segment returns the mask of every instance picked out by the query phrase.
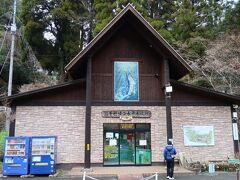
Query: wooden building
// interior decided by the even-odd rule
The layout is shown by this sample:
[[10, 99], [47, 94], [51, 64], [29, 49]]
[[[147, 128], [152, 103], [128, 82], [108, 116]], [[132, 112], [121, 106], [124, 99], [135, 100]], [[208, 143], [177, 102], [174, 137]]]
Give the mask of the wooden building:
[[72, 81], [62, 84], [29, 92], [14, 95], [8, 98], [16, 114], [15, 127], [15, 136], [22, 136], [53, 135], [58, 137], [57, 148], [57, 163], [62, 164], [83, 164], [87, 169], [92, 164], [111, 166], [128, 165], [151, 165], [163, 161], [162, 153], [167, 141], [171, 140], [178, 151], [186, 154], [194, 160], [202, 161], [225, 160], [238, 152], [238, 135], [236, 125], [236, 114], [233, 105], [240, 104], [240, 97], [233, 96], [177, 81], [190, 72], [191, 68], [186, 62], [161, 35], [157, 33], [149, 23], [129, 4], [89, 43], [87, 47], [78, 54], [65, 68], [66, 72], [72, 77]]

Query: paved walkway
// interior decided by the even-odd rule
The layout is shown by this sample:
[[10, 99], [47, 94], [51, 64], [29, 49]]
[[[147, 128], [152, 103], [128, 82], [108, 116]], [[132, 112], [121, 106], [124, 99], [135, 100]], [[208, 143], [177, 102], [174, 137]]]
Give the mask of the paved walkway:
[[[125, 167], [93, 167], [89, 170], [86, 171], [86, 174], [91, 176], [98, 177], [104, 176], [105, 177], [121, 177], [124, 175], [140, 176], [139, 175], [145, 176], [149, 176], [155, 173], [157, 173], [164, 176], [166, 175], [166, 167], [164, 166], [136, 166], [132, 167], [128, 166], [123, 166]], [[76, 177], [77, 176], [83, 176], [83, 168], [81, 167], [75, 167], [70, 170], [63, 172], [64, 176]], [[176, 165], [174, 174], [177, 175], [183, 176], [186, 175], [194, 175], [194, 172], [187, 170], [182, 167], [177, 166]]]
[[[218, 172], [214, 174], [211, 174], [213, 175], [203, 173], [203, 174], [198, 175], [180, 176], [175, 176], [175, 180], [236, 180], [236, 174], [234, 173], [222, 172]], [[37, 176], [33, 178], [26, 178], [26, 180], [70, 180], [83, 180], [83, 178], [81, 177], [71, 177], [73, 178], [67, 177], [50, 177], [52, 178]], [[98, 180], [118, 180], [118, 178], [116, 177], [97, 177]], [[4, 180], [8, 179], [11, 180], [23, 180], [23, 178], [17, 177], [10, 177], [2, 179]], [[160, 176], [159, 175], [158, 180], [166, 180], [166, 176]], [[84, 180], [91, 180], [93, 179], [87, 178]], [[155, 180], [155, 178], [153, 178], [149, 180]]]

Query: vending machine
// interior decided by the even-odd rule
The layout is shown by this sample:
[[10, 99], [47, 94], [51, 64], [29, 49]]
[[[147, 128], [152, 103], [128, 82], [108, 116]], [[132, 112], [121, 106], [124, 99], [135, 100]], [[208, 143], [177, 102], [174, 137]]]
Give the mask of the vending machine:
[[4, 152], [3, 167], [3, 171], [2, 171], [4, 176], [13, 175], [26, 175], [28, 174], [29, 166], [29, 137], [6, 137], [5, 140]]
[[30, 146], [31, 150], [30, 161], [30, 174], [34, 175], [35, 174], [54, 174], [56, 171], [56, 137], [54, 136], [38, 136], [34, 137], [31, 137]]

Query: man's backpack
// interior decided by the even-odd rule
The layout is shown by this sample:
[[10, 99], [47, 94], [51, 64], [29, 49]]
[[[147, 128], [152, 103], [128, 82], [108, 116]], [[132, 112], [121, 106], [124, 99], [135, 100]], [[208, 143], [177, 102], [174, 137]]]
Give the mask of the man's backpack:
[[172, 153], [173, 149], [165, 151], [167, 152], [166, 155], [166, 160], [172, 160], [173, 158], [172, 157], [173, 151]]

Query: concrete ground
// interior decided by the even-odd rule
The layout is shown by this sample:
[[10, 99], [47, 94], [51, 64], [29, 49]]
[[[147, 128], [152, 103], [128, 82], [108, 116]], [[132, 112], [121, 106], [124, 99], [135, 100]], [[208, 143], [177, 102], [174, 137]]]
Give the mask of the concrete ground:
[[[118, 167], [93, 167], [90, 169], [86, 170], [86, 174], [91, 176], [106, 176], [104, 177], [111, 176], [116, 176], [123, 175], [136, 174], [151, 175], [155, 173], [162, 175], [166, 174], [166, 167], [164, 166], [122, 166]], [[72, 169], [64, 172], [63, 170], [62, 174], [65, 176], [82, 176], [83, 174], [83, 168], [81, 167], [73, 167]], [[195, 173], [184, 168], [179, 166], [175, 166], [175, 174], [178, 175], [192, 175]]]
[[[237, 180], [236, 175], [236, 173], [218, 172], [216, 173], [211, 175], [207, 173], [203, 173], [198, 175], [185, 175], [187, 176], [176, 175], [175, 178], [177, 180]], [[50, 177], [52, 178], [46, 177], [35, 177], [33, 178], [28, 178], [26, 179], [39, 180], [65, 180], [69, 179], [74, 180], [83, 180], [83, 178], [81, 177]], [[118, 180], [118, 178], [116, 177], [96, 177], [97, 180]], [[8, 178], [4, 178], [4, 179], [15, 180], [19, 180], [24, 178], [14, 177], [9, 177]], [[158, 177], [158, 180], [165, 180], [166, 178], [165, 176], [162, 176]], [[153, 178], [149, 179], [150, 180], [156, 180], [154, 176]], [[85, 180], [90, 180], [90, 178], [86, 178]]]
[[[70, 170], [66, 171], [58, 171], [58, 177], [38, 176], [33, 177], [35, 178], [29, 178], [27, 179], [40, 180], [48, 180], [46, 179], [55, 180], [63, 180], [67, 179], [78, 180], [82, 180], [84, 173], [89, 176], [96, 178], [92, 180], [147, 180], [162, 180], [166, 179], [166, 166], [125, 166], [123, 167], [93, 167], [90, 169], [85, 170], [81, 167], [75, 167]], [[217, 172], [213, 174], [205, 173], [201, 173], [197, 175], [193, 172], [185, 169], [176, 165], [174, 175], [175, 179], [180, 180], [237, 180], [236, 173], [222, 172]], [[19, 177], [7, 177], [6, 179], [15, 180], [19, 180]], [[158, 178], [154, 178], [156, 177], [146, 178], [152, 175], [156, 174], [157, 172]], [[90, 180], [91, 178], [86, 177], [85, 180]]]

